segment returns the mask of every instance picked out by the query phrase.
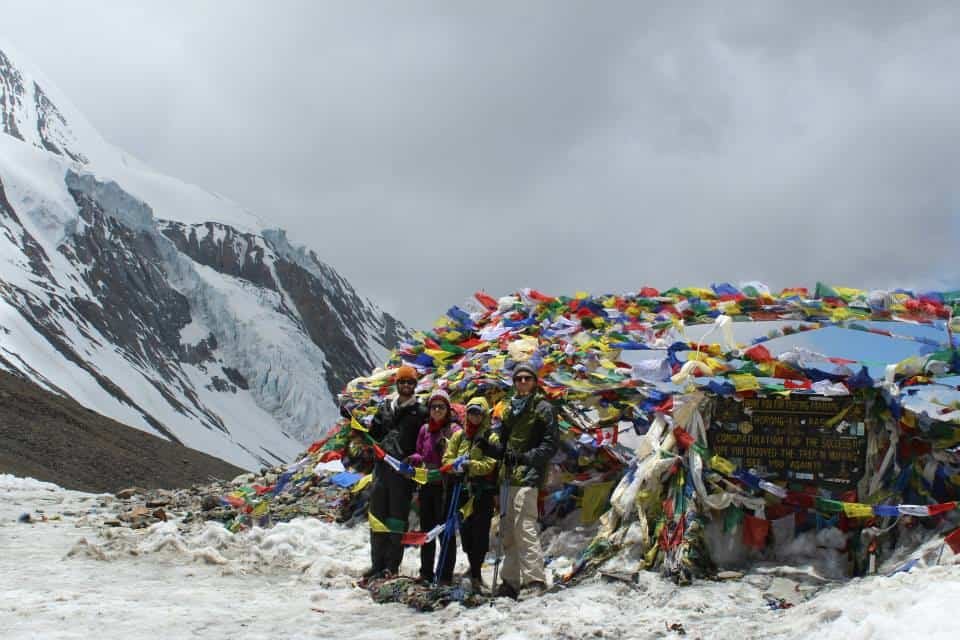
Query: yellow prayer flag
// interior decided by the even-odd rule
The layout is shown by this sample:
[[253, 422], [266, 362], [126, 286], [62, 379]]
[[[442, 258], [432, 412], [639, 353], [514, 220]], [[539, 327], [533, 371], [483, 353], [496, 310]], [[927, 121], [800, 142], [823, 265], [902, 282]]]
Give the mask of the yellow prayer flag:
[[474, 498], [471, 496], [467, 502], [461, 507], [460, 512], [463, 519], [468, 519], [473, 512], [474, 506]]
[[736, 469], [735, 465], [730, 461], [718, 455], [715, 455], [710, 458], [710, 465], [713, 470], [725, 475], [732, 475]]
[[845, 502], [842, 503], [844, 514], [850, 518], [865, 518], [873, 516], [873, 508], [869, 505], [857, 503], [849, 503]]
[[865, 297], [867, 293], [860, 289], [836, 286], [832, 288], [841, 298], [847, 301], [859, 296]]
[[351, 493], [358, 493], [364, 489], [372, 480], [372, 474], [367, 474], [360, 479], [351, 489]]
[[427, 483], [428, 479], [428, 469], [425, 467], [416, 467], [414, 473], [413, 480], [417, 483], [423, 485]]
[[842, 410], [837, 414], [832, 417], [825, 422], [825, 427], [831, 428], [840, 423], [846, 415], [854, 405], [850, 404]]
[[711, 289], [696, 287], [686, 287], [680, 292], [689, 297], [695, 297], [703, 299], [715, 299], [717, 294]]
[[852, 311], [845, 307], [838, 307], [830, 310], [830, 315], [831, 321], [836, 322], [841, 322], [845, 320], [849, 319], [854, 315]]
[[742, 314], [742, 310], [737, 301], [733, 300], [721, 301], [717, 303], [717, 309], [728, 315], [733, 316]]
[[745, 391], [760, 390], [760, 385], [756, 377], [750, 374], [733, 374], [728, 377], [733, 384], [737, 392]]
[[368, 431], [367, 427], [357, 420], [355, 416], [351, 416], [351, 427], [352, 429], [367, 433]]
[[425, 353], [431, 357], [435, 361], [445, 362], [445, 361], [456, 354], [445, 351], [441, 349], [424, 349]]
[[269, 504], [267, 500], [262, 500], [252, 509], [252, 516], [256, 517], [260, 517], [269, 514]]
[[598, 416], [601, 422], [608, 423], [619, 418], [621, 414], [620, 410], [614, 406], [610, 405], [606, 407], [601, 406], [597, 408]]
[[613, 482], [602, 482], [588, 485], [584, 489], [581, 513], [581, 523], [586, 524], [592, 523], [599, 519], [603, 512], [608, 497], [613, 488]]
[[372, 514], [373, 513], [368, 512], [368, 521], [371, 531], [375, 533], [391, 533], [390, 529], [382, 522]]

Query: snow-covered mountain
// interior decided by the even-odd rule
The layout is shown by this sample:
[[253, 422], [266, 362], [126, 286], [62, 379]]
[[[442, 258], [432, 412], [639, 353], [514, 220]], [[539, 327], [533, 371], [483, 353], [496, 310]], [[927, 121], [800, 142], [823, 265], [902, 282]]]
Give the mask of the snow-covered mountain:
[[58, 90], [0, 41], [0, 237], [0, 366], [110, 417], [249, 468], [289, 460], [337, 417], [335, 395], [346, 381], [380, 364], [405, 328], [356, 291], [310, 250], [291, 244], [282, 230], [268, 228], [254, 215], [226, 199], [157, 172], [107, 143]]

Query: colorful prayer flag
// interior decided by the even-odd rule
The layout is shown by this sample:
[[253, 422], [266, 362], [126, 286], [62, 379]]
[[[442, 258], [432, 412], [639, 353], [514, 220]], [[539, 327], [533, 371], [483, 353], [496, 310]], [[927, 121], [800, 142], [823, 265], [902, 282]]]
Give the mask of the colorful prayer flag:
[[857, 503], [851, 503], [843, 502], [843, 511], [846, 516], [850, 518], [866, 518], [873, 517], [873, 507], [869, 505]]
[[760, 550], [766, 546], [766, 539], [769, 531], [770, 525], [769, 521], [749, 515], [745, 515], [744, 522], [743, 541], [746, 545]]

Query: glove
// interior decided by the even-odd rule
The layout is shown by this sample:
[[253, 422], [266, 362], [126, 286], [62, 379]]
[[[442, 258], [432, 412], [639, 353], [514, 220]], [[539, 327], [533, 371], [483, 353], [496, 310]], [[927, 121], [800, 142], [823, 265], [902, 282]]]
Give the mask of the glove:
[[481, 439], [477, 446], [480, 448], [484, 455], [495, 458], [499, 458], [504, 454], [503, 448], [493, 443], [486, 439]]
[[452, 463], [452, 467], [455, 473], [462, 474], [466, 469], [467, 465], [469, 461], [469, 455], [464, 455], [459, 457]]

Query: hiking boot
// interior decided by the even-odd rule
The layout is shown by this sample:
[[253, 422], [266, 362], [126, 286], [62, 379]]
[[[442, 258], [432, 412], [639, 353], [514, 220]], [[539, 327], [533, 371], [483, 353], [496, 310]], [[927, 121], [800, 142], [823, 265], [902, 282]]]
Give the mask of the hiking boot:
[[433, 575], [421, 572], [416, 580], [417, 583], [426, 585], [432, 583], [434, 579]]
[[496, 589], [495, 597], [501, 598], [503, 597], [510, 598], [514, 600], [518, 600], [519, 596], [518, 592], [512, 586], [505, 582]]
[[364, 572], [358, 583], [358, 585], [365, 588], [373, 582], [379, 580], [387, 578], [391, 575], [389, 571], [385, 570], [373, 570], [371, 569]]
[[525, 598], [530, 597], [537, 597], [543, 595], [547, 590], [547, 585], [541, 581], [533, 581], [525, 585], [521, 590], [520, 595]]
[[481, 578], [470, 578], [470, 588], [473, 593], [480, 594], [484, 592], [486, 588]]

